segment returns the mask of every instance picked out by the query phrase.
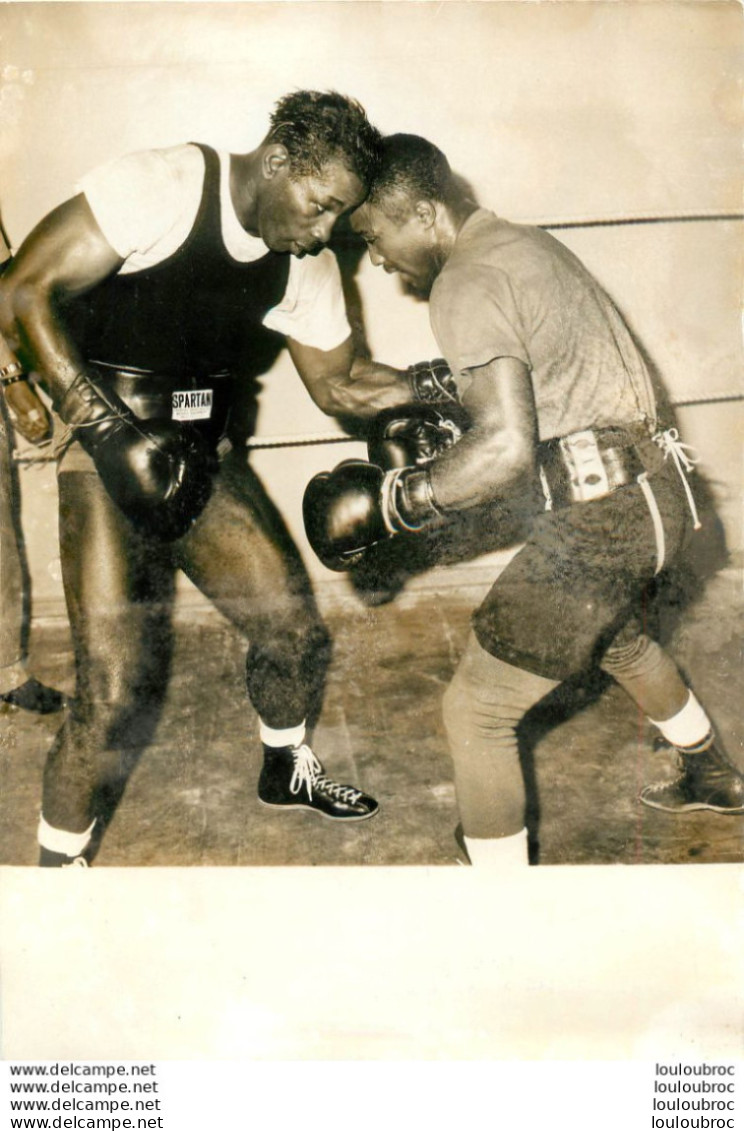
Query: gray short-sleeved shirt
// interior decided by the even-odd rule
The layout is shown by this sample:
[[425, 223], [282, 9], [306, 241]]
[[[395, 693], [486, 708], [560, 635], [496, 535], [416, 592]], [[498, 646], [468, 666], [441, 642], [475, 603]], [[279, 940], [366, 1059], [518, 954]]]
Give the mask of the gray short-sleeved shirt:
[[656, 425], [655, 401], [647, 368], [623, 320], [605, 292], [575, 256], [555, 238], [540, 229], [510, 223], [481, 208], [469, 217], [458, 234], [453, 252], [436, 281], [429, 300], [432, 328], [442, 353], [455, 373], [476, 369], [499, 357], [514, 357], [525, 363], [531, 371], [541, 441], [588, 428], [644, 421]]

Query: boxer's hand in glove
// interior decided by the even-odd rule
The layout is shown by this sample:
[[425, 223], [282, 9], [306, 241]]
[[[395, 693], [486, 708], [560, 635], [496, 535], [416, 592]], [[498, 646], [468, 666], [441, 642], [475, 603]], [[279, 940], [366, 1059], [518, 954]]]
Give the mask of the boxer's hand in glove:
[[194, 428], [169, 420], [140, 421], [116, 395], [102, 389], [84, 374], [80, 374], [56, 406], [61, 418], [75, 429], [76, 437], [91, 457], [110, 496], [141, 534], [163, 541], [172, 541], [184, 535], [201, 512], [209, 499], [216, 462], [213, 452]]
[[369, 460], [384, 470], [409, 466], [421, 466], [440, 455], [460, 439], [467, 425], [463, 410], [456, 406], [452, 412], [431, 406], [411, 405], [384, 410], [372, 421], [368, 435], [368, 452]]
[[441, 524], [442, 516], [433, 499], [427, 470], [410, 467], [383, 472], [379, 467], [361, 460], [346, 460], [332, 471], [317, 475], [308, 483], [303, 500], [303, 516], [308, 540], [315, 553], [327, 568], [339, 571], [347, 570], [358, 564], [371, 546], [402, 532], [418, 532]]
[[442, 357], [431, 360], [415, 363], [409, 366], [406, 373], [413, 400], [417, 402], [429, 404], [460, 404], [460, 399], [456, 382], [446, 361]]

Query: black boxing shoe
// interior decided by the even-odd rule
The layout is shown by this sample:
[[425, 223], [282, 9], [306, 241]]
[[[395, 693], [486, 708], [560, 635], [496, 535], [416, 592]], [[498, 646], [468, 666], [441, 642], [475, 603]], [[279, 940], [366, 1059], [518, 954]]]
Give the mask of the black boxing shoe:
[[258, 797], [263, 805], [280, 808], [296, 808], [312, 810], [329, 819], [355, 821], [368, 819], [378, 811], [379, 805], [375, 800], [354, 787], [335, 782], [325, 774], [324, 768], [308, 745], [276, 748], [264, 745], [264, 762], [258, 781]]
[[42, 846], [40, 849], [39, 862], [40, 867], [64, 868], [77, 867], [89, 868], [89, 863], [84, 855], [80, 855], [73, 857], [47, 849]]
[[724, 753], [717, 745], [712, 735], [694, 748], [675, 748], [679, 757], [681, 772], [673, 781], [653, 784], [643, 789], [640, 795], [640, 801], [650, 807], [672, 813], [681, 813], [699, 810], [707, 810], [726, 815], [744, 814], [744, 775], [732, 764]]
[[31, 676], [26, 682], [9, 692], [0, 695], [0, 701], [27, 711], [42, 714], [47, 714], [59, 711], [64, 706], [65, 698], [62, 693], [41, 683]]

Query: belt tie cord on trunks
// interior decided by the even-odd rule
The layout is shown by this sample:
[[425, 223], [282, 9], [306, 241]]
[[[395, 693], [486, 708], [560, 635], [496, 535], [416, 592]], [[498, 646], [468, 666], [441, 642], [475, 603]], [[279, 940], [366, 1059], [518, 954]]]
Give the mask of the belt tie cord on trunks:
[[666, 553], [666, 545], [663, 524], [657, 502], [646, 472], [638, 476], [637, 481], [643, 492], [653, 522], [657, 551], [657, 562], [654, 572], [655, 576], [661, 571], [664, 565]]
[[657, 433], [653, 438], [663, 451], [665, 460], [671, 455], [683, 484], [693, 520], [695, 530], [700, 529], [701, 525], [691, 489], [685, 472], [691, 472], [698, 461], [697, 456], [693, 457], [687, 453], [695, 451], [691, 446], [682, 442], [679, 438], [679, 434], [676, 428], [671, 428], [662, 433]]
[[[680, 476], [687, 498], [695, 530], [701, 529], [701, 524], [690, 485], [685, 473], [693, 470], [698, 460], [689, 454], [694, 449], [680, 441], [677, 429], [672, 428], [654, 435], [653, 439], [663, 451], [665, 460], [671, 455]], [[664, 565], [666, 553], [665, 538], [663, 524], [657, 502], [646, 471], [636, 479], [644, 494], [653, 522], [657, 548], [657, 563], [654, 574], [659, 574]]]

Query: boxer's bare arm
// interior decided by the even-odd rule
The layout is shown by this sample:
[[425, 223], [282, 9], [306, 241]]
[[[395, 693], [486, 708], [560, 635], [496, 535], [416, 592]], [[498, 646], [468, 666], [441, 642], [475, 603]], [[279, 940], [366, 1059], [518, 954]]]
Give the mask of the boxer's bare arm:
[[289, 352], [300, 376], [316, 404], [328, 415], [371, 417], [386, 408], [411, 402], [411, 391], [404, 372], [369, 360], [354, 356], [351, 336], [333, 350], [325, 351], [304, 345], [292, 339], [288, 341]]
[[537, 437], [537, 420], [532, 385], [527, 367], [516, 358], [499, 358], [468, 373], [474, 378], [462, 398], [471, 426], [458, 442], [433, 461], [430, 467], [430, 479], [435, 500], [445, 510], [460, 510], [504, 497], [534, 474]]
[[122, 260], [104, 237], [84, 196], [78, 195], [56, 208], [29, 234], [0, 282], [0, 329], [12, 349], [44, 379], [53, 395], [59, 395], [68, 389], [77, 375], [84, 369], [84, 361], [66, 331], [58, 310], [58, 300], [83, 293], [110, 275], [121, 266]]

